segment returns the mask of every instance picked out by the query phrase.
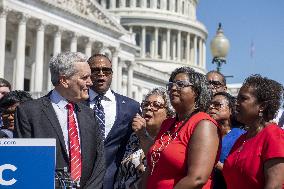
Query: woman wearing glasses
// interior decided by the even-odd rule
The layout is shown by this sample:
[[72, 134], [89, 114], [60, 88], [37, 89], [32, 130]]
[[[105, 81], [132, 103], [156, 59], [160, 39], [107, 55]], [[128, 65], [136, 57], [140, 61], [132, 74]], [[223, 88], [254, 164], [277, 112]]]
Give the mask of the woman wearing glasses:
[[174, 112], [170, 104], [169, 98], [167, 92], [165, 88], [155, 88], [146, 95], [145, 98], [141, 104], [142, 113], [142, 117], [137, 114], [133, 121], [132, 125], [134, 132], [130, 137], [123, 160], [119, 168], [118, 176], [115, 185], [114, 189], [121, 189], [136, 188], [139, 183], [139, 179], [142, 173], [145, 169], [145, 152], [147, 153], [148, 150], [158, 132], [159, 132], [161, 124], [166, 118], [173, 117]]
[[209, 107], [209, 111], [210, 116], [216, 120], [221, 130], [222, 142], [222, 147], [219, 161], [218, 162], [215, 166], [214, 173], [214, 189], [225, 189], [226, 187], [225, 181], [222, 174], [224, 160], [226, 159], [233, 145], [240, 135], [244, 133], [245, 131], [239, 128], [233, 128], [232, 124], [234, 120], [235, 112], [235, 99], [229, 94], [225, 92], [219, 92], [215, 94], [214, 94], [211, 102]]
[[214, 166], [218, 159], [218, 149], [220, 141], [220, 137], [218, 134], [217, 122], [207, 114], [203, 112], [208, 109], [211, 98], [211, 93], [205, 76], [188, 67], [181, 67], [172, 72], [167, 88], [169, 92], [171, 103], [176, 112], [176, 117], [165, 120], [162, 125], [161, 129], [147, 155], [147, 172], [148, 174], [146, 182], [147, 189], [182, 189], [207, 188], [211, 188], [211, 173]]
[[283, 86], [279, 83], [273, 80], [257, 75], [252, 75], [246, 79], [238, 94], [236, 108], [236, 119], [246, 125], [248, 129], [246, 133], [240, 136], [237, 140], [224, 163], [223, 172], [227, 185], [227, 189], [266, 189], [271, 188], [276, 189], [280, 189], [284, 188], [284, 132], [280, 127], [271, 121], [275, 116], [280, 106], [283, 95]]

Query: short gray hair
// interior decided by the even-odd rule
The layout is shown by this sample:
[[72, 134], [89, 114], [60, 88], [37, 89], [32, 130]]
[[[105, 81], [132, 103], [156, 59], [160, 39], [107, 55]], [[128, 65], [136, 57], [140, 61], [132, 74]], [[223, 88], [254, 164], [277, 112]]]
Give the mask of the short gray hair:
[[51, 76], [51, 81], [54, 86], [60, 85], [59, 84], [59, 77], [63, 75], [67, 76], [65, 77], [70, 77], [76, 73], [76, 71], [74, 68], [74, 63], [79, 62], [87, 62], [88, 57], [82, 53], [78, 52], [62, 52], [64, 53], [60, 53], [54, 56], [50, 59], [49, 65]]
[[154, 88], [154, 89], [147, 93], [144, 99], [145, 101], [150, 96], [155, 95], [160, 96], [164, 99], [166, 111], [167, 111], [167, 116], [169, 117], [173, 117], [175, 114], [175, 112], [170, 102], [169, 96], [167, 91], [166, 89], [162, 87], [157, 87], [159, 88]]

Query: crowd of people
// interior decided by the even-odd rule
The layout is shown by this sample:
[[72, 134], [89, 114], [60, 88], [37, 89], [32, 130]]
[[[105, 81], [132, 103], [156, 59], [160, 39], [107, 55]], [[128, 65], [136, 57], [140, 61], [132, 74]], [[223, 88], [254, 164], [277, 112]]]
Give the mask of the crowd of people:
[[56, 138], [56, 170], [67, 168], [71, 179], [80, 183], [80, 188], [89, 189], [193, 189], [201, 188], [206, 189], [263, 189], [284, 189], [284, 132], [282, 128], [284, 123], [283, 102], [284, 90], [282, 85], [276, 81], [260, 75], [251, 75], [245, 80], [236, 98], [227, 93], [226, 77], [218, 71], [211, 71], [204, 75], [189, 67], [180, 67], [173, 71], [166, 86], [152, 89], [144, 98], [141, 103], [117, 93], [110, 88], [113, 78], [112, 62], [105, 54], [95, 54], [89, 58], [78, 52], [63, 52], [52, 57], [49, 63], [52, 83], [54, 87], [47, 95], [34, 100], [28, 92], [17, 90], [12, 91], [10, 83], [4, 79], [0, 78], [0, 104], [1, 120], [0, 138]]

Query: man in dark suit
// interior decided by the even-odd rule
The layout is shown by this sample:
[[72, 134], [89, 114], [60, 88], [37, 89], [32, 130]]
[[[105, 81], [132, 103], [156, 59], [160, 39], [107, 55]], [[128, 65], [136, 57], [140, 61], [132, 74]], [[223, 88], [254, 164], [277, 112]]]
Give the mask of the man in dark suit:
[[87, 62], [87, 57], [81, 53], [66, 52], [59, 54], [51, 59], [50, 64], [51, 79], [55, 88], [47, 96], [21, 104], [17, 109], [15, 116], [15, 136], [19, 138], [56, 138], [56, 169], [67, 167], [71, 175], [71, 179], [80, 182], [81, 188], [88, 189], [101, 188], [105, 171], [104, 160], [103, 144], [99, 128], [94, 116], [93, 111], [88, 107], [77, 102], [89, 99], [88, 90], [92, 83], [90, 78], [91, 72], [90, 68]]
[[[105, 137], [104, 142], [106, 162], [106, 172], [103, 185], [103, 189], [112, 189], [114, 185], [117, 169], [119, 166], [123, 157], [128, 140], [132, 132], [132, 128], [131, 126], [133, 118], [136, 114], [140, 112], [139, 103], [134, 100], [116, 93], [109, 89], [112, 81], [112, 66], [111, 62], [107, 56], [100, 54], [96, 54], [89, 58], [88, 62], [90, 66], [92, 75], [91, 76], [92, 81], [93, 85], [89, 91], [89, 97], [88, 104], [96, 113], [96, 109], [98, 106], [102, 106], [102, 110], [103, 118], [99, 117], [96, 115], [98, 122], [102, 121], [101, 129], [103, 137]], [[98, 103], [98, 97], [101, 97], [99, 101]]]

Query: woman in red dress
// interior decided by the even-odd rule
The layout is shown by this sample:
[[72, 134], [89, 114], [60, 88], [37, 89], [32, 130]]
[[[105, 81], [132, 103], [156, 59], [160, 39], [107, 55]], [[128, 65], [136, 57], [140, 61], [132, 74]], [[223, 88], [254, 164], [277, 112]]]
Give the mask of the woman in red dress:
[[169, 92], [171, 103], [176, 112], [176, 117], [165, 120], [162, 125], [161, 129], [147, 155], [147, 189], [181, 189], [206, 188], [211, 188], [211, 173], [215, 164], [218, 159], [217, 154], [220, 147], [220, 137], [216, 122], [209, 115], [203, 112], [208, 108], [211, 98], [211, 93], [205, 76], [188, 67], [183, 67], [175, 70], [171, 75], [167, 88]]
[[274, 118], [281, 103], [283, 92], [283, 86], [277, 82], [261, 76], [259, 75], [253, 75], [246, 79], [238, 94], [237, 103], [237, 120], [245, 124], [248, 130], [245, 134], [241, 135], [234, 145], [228, 157], [225, 161], [223, 170], [223, 174], [225, 178], [228, 189], [262, 189], [275, 188], [279, 189], [284, 188], [284, 133], [279, 126], [269, 121]]

